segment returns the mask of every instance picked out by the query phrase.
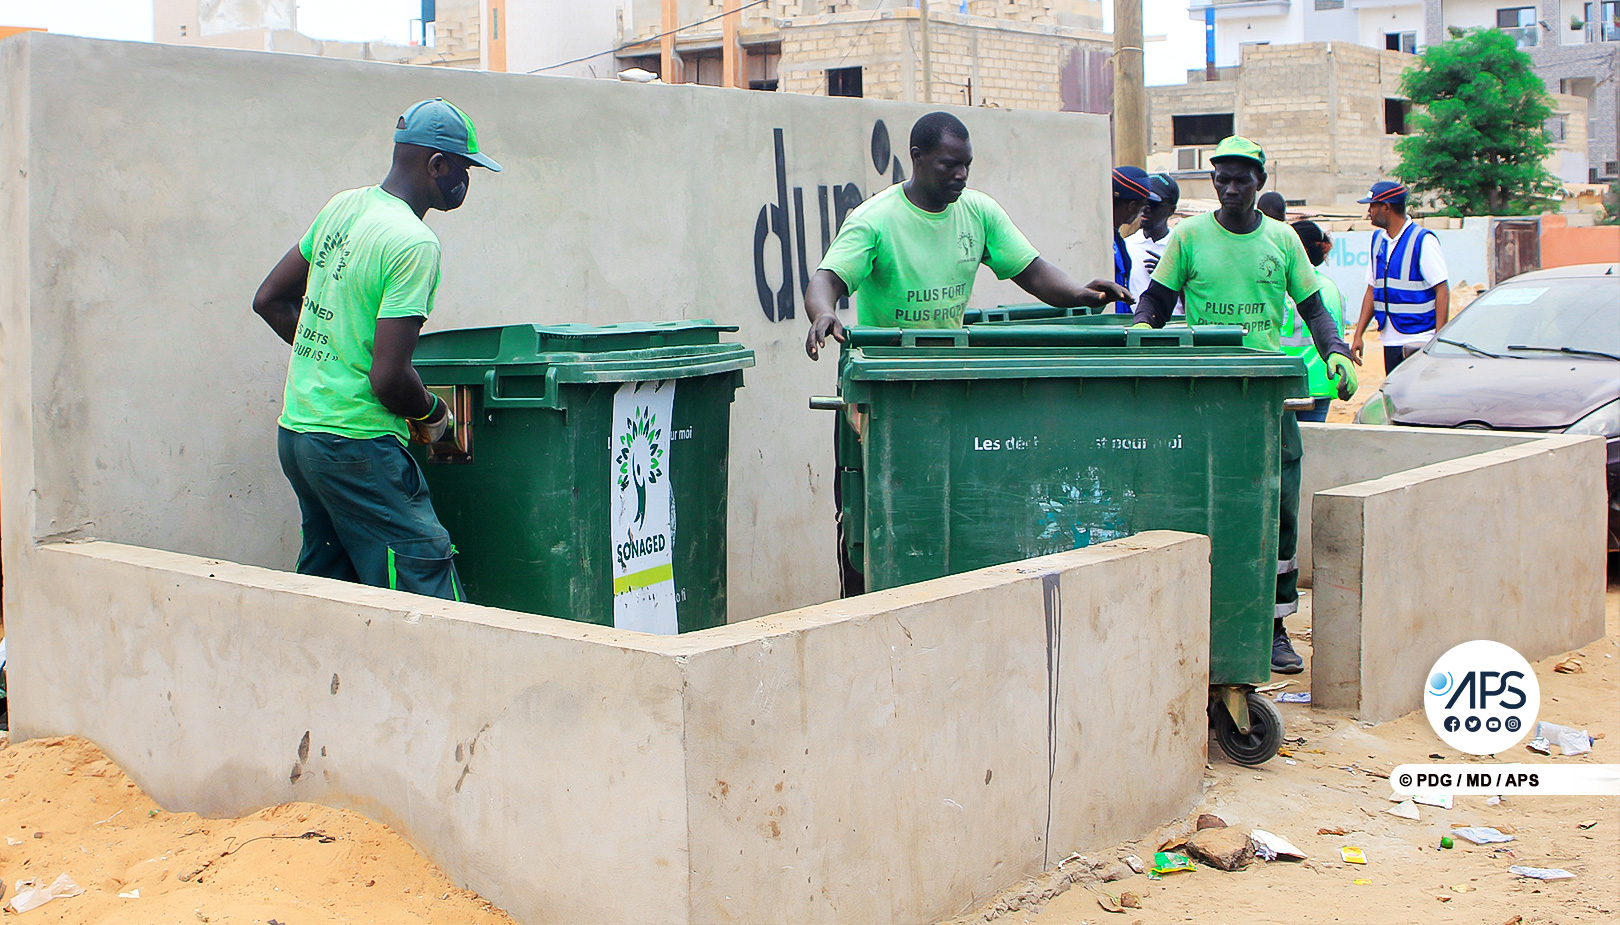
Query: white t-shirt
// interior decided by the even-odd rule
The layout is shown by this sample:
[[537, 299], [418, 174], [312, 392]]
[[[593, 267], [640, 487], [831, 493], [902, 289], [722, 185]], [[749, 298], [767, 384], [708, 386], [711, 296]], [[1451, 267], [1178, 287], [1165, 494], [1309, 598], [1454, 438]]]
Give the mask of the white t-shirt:
[[[1167, 230], [1165, 237], [1158, 239], [1149, 238], [1144, 229], [1140, 229], [1124, 240], [1127, 254], [1131, 262], [1128, 290], [1133, 297], [1139, 300], [1148, 288], [1152, 272], [1165, 251], [1170, 236]], [[1182, 301], [1178, 299], [1173, 315], [1183, 315], [1185, 310]]]
[[[1419, 272], [1424, 282], [1430, 286], [1448, 281], [1448, 271], [1437, 235], [1424, 242], [1419, 263]], [[1405, 334], [1395, 330], [1387, 315], [1379, 328], [1381, 345], [1386, 346], [1400, 346], [1427, 343], [1433, 336], [1433, 332], [1422, 332], [1414, 334]], [[1383, 229], [1377, 229], [1373, 237], [1369, 258], [1366, 282], [1369, 288], [1374, 288], [1378, 281], [1376, 277], [1376, 259], [1381, 247], [1388, 241], [1389, 254], [1393, 255], [1395, 243]], [[1415, 224], [1408, 220], [1407, 225], [1402, 227], [1402, 233], [1407, 233], [1407, 227]], [[1419, 229], [1413, 228], [1411, 234], [1417, 234]], [[1382, 307], [1375, 301], [1375, 310]]]

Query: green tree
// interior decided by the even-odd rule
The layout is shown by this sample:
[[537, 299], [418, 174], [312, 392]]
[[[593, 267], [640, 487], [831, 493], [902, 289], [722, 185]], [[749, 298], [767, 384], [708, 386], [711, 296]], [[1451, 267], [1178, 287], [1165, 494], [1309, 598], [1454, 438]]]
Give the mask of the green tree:
[[1554, 113], [1552, 102], [1528, 57], [1507, 33], [1495, 29], [1452, 30], [1450, 40], [1427, 48], [1415, 66], [1402, 75], [1401, 90], [1415, 106], [1411, 119], [1413, 134], [1395, 144], [1401, 160], [1394, 173], [1420, 193], [1437, 194], [1446, 215], [1506, 215], [1536, 213], [1549, 205], [1560, 185], [1543, 164], [1552, 151], [1544, 124]]

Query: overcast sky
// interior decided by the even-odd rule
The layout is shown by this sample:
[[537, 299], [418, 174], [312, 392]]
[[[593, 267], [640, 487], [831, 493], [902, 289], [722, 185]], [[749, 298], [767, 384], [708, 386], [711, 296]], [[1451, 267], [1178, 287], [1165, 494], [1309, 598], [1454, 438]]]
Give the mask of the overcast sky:
[[[0, 25], [45, 27], [53, 32], [125, 40], [152, 40], [152, 0], [0, 0]], [[420, 0], [302, 0], [297, 8], [300, 31], [315, 38], [331, 40], [381, 40], [404, 44], [409, 40], [411, 19], [420, 15]], [[1144, 0], [1146, 32], [1166, 37], [1165, 41], [1146, 43], [1146, 69], [1148, 84], [1184, 83], [1186, 69], [1202, 67], [1202, 24], [1188, 19], [1186, 0]], [[1104, 1], [1105, 21], [1111, 22], [1111, 3]], [[949, 6], [949, 0], [934, 0], [941, 7]]]

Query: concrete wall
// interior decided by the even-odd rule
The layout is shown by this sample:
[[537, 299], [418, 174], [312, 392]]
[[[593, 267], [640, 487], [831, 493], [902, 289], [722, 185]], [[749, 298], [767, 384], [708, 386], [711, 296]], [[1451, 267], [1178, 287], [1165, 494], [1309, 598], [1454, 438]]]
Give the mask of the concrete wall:
[[1541, 220], [1540, 249], [1540, 266], [1546, 268], [1593, 263], [1607, 263], [1620, 262], [1620, 226], [1611, 225], [1579, 227], [1569, 227], [1563, 215], [1544, 215]]
[[1312, 539], [1313, 497], [1316, 493], [1460, 458], [1529, 442], [1541, 435], [1493, 431], [1359, 425], [1301, 423], [1303, 452], [1299, 543], [1300, 581], [1308, 583], [1312, 575]]
[[677, 637], [650, 636], [111, 543], [52, 544], [7, 555], [11, 724], [16, 739], [73, 733], [94, 740], [166, 809], [228, 816], [295, 799], [352, 808], [395, 827], [451, 875], [524, 921], [881, 923], [934, 921], [959, 913], [1067, 856], [1137, 837], [1191, 809], [1200, 791], [1207, 741], [1208, 539], [1185, 534], [1156, 533]]
[[[508, 168], [501, 175], [475, 171], [466, 207], [428, 218], [444, 243], [444, 279], [429, 330], [513, 322], [610, 321], [710, 317], [742, 326], [736, 339], [759, 351], [735, 404], [731, 474], [731, 618], [753, 617], [831, 598], [835, 593], [830, 415], [808, 411], [806, 398], [834, 388], [834, 363], [811, 363], [802, 353], [805, 325], [799, 287], [824, 246], [818, 194], [827, 189], [830, 228], [854, 202], [887, 186], [892, 161], [875, 167], [873, 135], [884, 134], [899, 157], [920, 105], [419, 68], [33, 34], [0, 42], [6, 111], [0, 112], [4, 279], [0, 292], [6, 574], [13, 546], [43, 537], [101, 538], [269, 567], [291, 568], [298, 541], [296, 504], [276, 461], [273, 443], [288, 350], [249, 310], [253, 290], [335, 191], [379, 181], [387, 168], [394, 117], [417, 99], [444, 95], [474, 116], [484, 148]], [[972, 183], [998, 198], [1046, 257], [1082, 278], [1108, 275], [1106, 119], [1069, 113], [963, 110], [977, 150]], [[984, 271], [973, 304], [990, 305], [1027, 297]], [[756, 221], [781, 205], [789, 238], [756, 234]], [[774, 295], [768, 312], [761, 304], [756, 272]], [[142, 132], [130, 133], [128, 113], [141, 112]]]
[[1471, 639], [1492, 639], [1514, 647], [1532, 661], [1586, 644], [1604, 635], [1606, 496], [1603, 438], [1552, 436], [1317, 493], [1312, 520], [1315, 572], [1313, 588], [1313, 703], [1324, 708], [1350, 711], [1363, 721], [1384, 722], [1421, 707], [1424, 679], [1435, 660], [1449, 648]]

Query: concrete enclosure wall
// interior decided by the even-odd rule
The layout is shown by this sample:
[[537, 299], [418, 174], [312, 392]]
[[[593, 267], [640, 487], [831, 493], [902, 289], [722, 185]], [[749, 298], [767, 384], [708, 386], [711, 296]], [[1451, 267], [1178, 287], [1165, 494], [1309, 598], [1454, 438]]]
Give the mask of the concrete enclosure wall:
[[1323, 708], [1349, 710], [1365, 721], [1384, 722], [1421, 707], [1425, 677], [1437, 658], [1454, 645], [1477, 638], [1507, 643], [1532, 661], [1586, 644], [1604, 635], [1606, 503], [1605, 444], [1601, 437], [1552, 436], [1317, 493], [1312, 524], [1315, 571], [1313, 590], [1313, 703]]
[[1069, 855], [1137, 837], [1191, 809], [1201, 787], [1207, 738], [1208, 540], [1197, 535], [1156, 533], [672, 638], [633, 633], [105, 542], [31, 547], [20, 574], [7, 570], [7, 592], [26, 617], [9, 626], [13, 735], [75, 734], [94, 740], [164, 807], [217, 816], [299, 799], [353, 808], [396, 827], [461, 883], [527, 922], [711, 923], [926, 922], [957, 914]]
[[1358, 425], [1301, 423], [1303, 449], [1298, 550], [1301, 582], [1311, 582], [1313, 551], [1312, 543], [1313, 499], [1315, 493], [1506, 447], [1537, 440], [1539, 435], [1492, 431]]
[[[449, 97], [476, 119], [484, 149], [507, 167], [502, 174], [475, 171], [466, 207], [428, 218], [444, 243], [444, 277], [429, 330], [498, 323], [713, 318], [742, 326], [736, 338], [759, 352], [735, 403], [731, 476], [731, 618], [757, 616], [834, 597], [831, 416], [807, 410], [806, 397], [833, 389], [835, 364], [805, 358], [801, 286], [846, 210], [888, 184], [921, 105], [485, 73], [29, 34], [0, 43], [3, 242], [4, 481], [7, 575], [14, 546], [45, 536], [91, 537], [289, 569], [298, 543], [297, 507], [276, 462], [274, 435], [288, 351], [248, 309], [255, 287], [335, 191], [378, 182], [387, 170], [394, 117], [419, 98]], [[973, 185], [997, 197], [1047, 258], [1083, 279], [1109, 274], [1107, 119], [1076, 114], [962, 109], [976, 146]], [[1027, 297], [984, 271], [973, 304], [990, 305]]]

